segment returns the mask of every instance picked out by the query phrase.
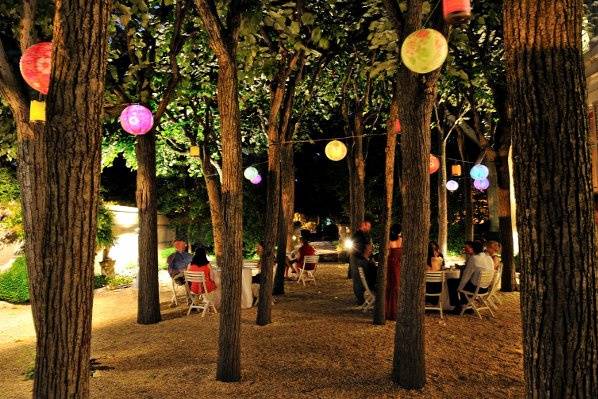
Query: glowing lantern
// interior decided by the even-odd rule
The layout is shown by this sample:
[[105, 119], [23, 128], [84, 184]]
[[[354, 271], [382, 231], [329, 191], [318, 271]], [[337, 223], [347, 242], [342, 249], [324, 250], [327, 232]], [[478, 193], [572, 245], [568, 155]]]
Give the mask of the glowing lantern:
[[401, 124], [399, 119], [396, 119], [394, 122], [394, 127], [393, 125], [394, 131], [397, 134], [401, 132]]
[[192, 157], [199, 157], [200, 153], [200, 151], [199, 146], [191, 146], [190, 148], [189, 155]]
[[440, 163], [439, 159], [435, 156], [431, 154], [430, 153], [429, 169], [429, 173], [432, 174], [438, 171], [439, 167], [440, 167]]
[[449, 24], [461, 24], [467, 22], [471, 17], [471, 5], [470, 0], [443, 0], [443, 16], [445, 21]]
[[482, 180], [487, 178], [489, 173], [489, 172], [488, 168], [484, 165], [479, 164], [472, 167], [470, 171], [470, 176], [475, 180]]
[[46, 103], [42, 101], [40, 101], [32, 100], [30, 106], [30, 121], [34, 122], [35, 121], [45, 121], [46, 119]]
[[250, 182], [255, 185], [259, 184], [262, 180], [261, 174], [260, 176], [259, 174], [254, 177], [255, 178], [250, 179]]
[[19, 64], [21, 73], [24, 79], [29, 86], [43, 94], [47, 94], [49, 88], [51, 68], [51, 64], [52, 42], [43, 42], [34, 45], [25, 50], [20, 60]]
[[438, 31], [431, 29], [421, 29], [410, 34], [403, 43], [401, 50], [401, 57], [403, 62], [407, 68], [416, 73], [425, 74], [433, 71], [441, 67], [447, 57], [448, 51], [448, 45], [444, 36]]
[[326, 145], [325, 149], [325, 153], [327, 157], [331, 160], [336, 161], [340, 161], [346, 156], [347, 152], [347, 148], [344, 143], [338, 140], [332, 140]]
[[457, 164], [455, 164], [451, 166], [451, 172], [452, 176], [461, 176], [462, 172], [461, 165]]
[[489, 187], [490, 183], [488, 179], [484, 178], [485, 179], [475, 180], [474, 181], [474, 187], [480, 191], [484, 191], [485, 190]]
[[244, 171], [244, 177], [250, 181], [260, 175], [258, 171], [255, 167], [251, 166], [248, 166]]
[[135, 135], [143, 135], [150, 131], [153, 126], [153, 115], [149, 109], [139, 104], [134, 104], [126, 107], [122, 112], [120, 116], [120, 123], [124, 130], [129, 133]]
[[449, 180], [448, 182], [447, 180], [446, 186], [447, 190], [452, 191], [450, 192], [456, 191], [459, 187], [459, 183], [453, 180]]

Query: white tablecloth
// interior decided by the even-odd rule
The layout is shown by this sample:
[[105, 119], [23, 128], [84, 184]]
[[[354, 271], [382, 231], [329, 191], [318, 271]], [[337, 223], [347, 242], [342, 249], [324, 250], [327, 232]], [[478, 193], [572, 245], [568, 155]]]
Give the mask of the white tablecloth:
[[[252, 280], [252, 276], [257, 275], [260, 270], [256, 268], [257, 261], [244, 261], [242, 275], [241, 298], [241, 308], [244, 309], [251, 308], [253, 303]], [[212, 276], [218, 288], [213, 292], [215, 305], [219, 309], [221, 300], [221, 270], [212, 262]]]

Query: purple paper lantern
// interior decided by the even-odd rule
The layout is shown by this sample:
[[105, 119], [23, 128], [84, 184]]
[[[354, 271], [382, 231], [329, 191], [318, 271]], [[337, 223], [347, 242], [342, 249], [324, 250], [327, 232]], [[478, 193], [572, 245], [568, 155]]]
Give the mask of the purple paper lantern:
[[474, 187], [480, 191], [483, 191], [489, 188], [490, 183], [488, 179], [482, 179], [480, 180], [474, 180]]
[[258, 174], [258, 175], [251, 179], [250, 180], [251, 183], [255, 185], [261, 183], [262, 179], [261, 175]]
[[150, 131], [153, 126], [153, 116], [151, 111], [142, 105], [134, 104], [126, 107], [122, 112], [120, 116], [120, 123], [124, 130], [129, 133], [135, 135], [143, 135]]

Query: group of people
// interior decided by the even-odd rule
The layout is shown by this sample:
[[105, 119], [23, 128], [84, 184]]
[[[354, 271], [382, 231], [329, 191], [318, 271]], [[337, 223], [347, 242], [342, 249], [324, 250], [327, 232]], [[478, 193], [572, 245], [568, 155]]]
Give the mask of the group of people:
[[[466, 241], [463, 250], [466, 262], [453, 293], [449, 292], [451, 302], [455, 307], [454, 312], [460, 312], [461, 306], [466, 303], [466, 299], [458, 295], [459, 290], [474, 292], [479, 287], [480, 294], [488, 291], [488, 286], [480, 286], [481, 280], [481, 275], [484, 270], [498, 271], [501, 262], [499, 254], [501, 248], [499, 243], [495, 241], [488, 241], [485, 245], [479, 241]], [[373, 246], [370, 234], [372, 223], [370, 219], [365, 219], [352, 236], [353, 246], [350, 254], [349, 273], [353, 283], [353, 290], [358, 304], [361, 305], [364, 301], [365, 288], [359, 273], [359, 268], [363, 269], [366, 284], [370, 291], [375, 292], [377, 281], [377, 267], [373, 257]], [[393, 224], [390, 229], [388, 258], [387, 262], [385, 300], [385, 312], [387, 320], [396, 320], [402, 247], [401, 225]], [[433, 241], [428, 244], [428, 253], [426, 265], [426, 271], [441, 271], [446, 267], [444, 257], [438, 244]], [[442, 287], [428, 287], [428, 292], [434, 292]]]

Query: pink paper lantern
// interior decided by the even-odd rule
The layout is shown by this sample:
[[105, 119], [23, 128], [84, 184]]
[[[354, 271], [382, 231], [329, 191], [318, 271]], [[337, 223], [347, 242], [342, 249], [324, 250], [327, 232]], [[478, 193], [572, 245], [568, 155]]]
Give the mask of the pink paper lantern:
[[250, 180], [251, 183], [255, 185], [261, 183], [262, 179], [261, 175], [258, 174], [258, 175], [251, 179]]
[[122, 127], [127, 132], [134, 135], [143, 135], [150, 131], [153, 126], [153, 116], [151, 111], [142, 105], [134, 104], [126, 107], [122, 112], [119, 119]]
[[429, 172], [431, 174], [433, 174], [438, 171], [439, 167], [440, 167], [440, 163], [439, 159], [435, 156], [431, 154], [430, 153]]
[[25, 51], [21, 57], [19, 65], [21, 73], [24, 79], [29, 86], [43, 94], [47, 94], [49, 89], [51, 69], [51, 64], [52, 42], [43, 42], [34, 45], [25, 50]]
[[489, 188], [490, 183], [488, 179], [483, 179], [479, 180], [474, 180], [474, 187], [480, 191], [483, 191]]

